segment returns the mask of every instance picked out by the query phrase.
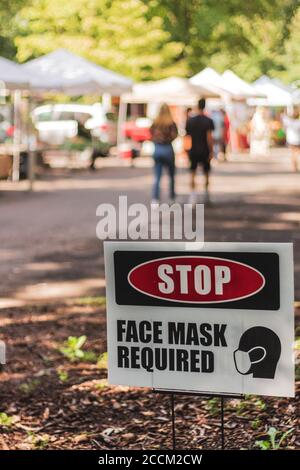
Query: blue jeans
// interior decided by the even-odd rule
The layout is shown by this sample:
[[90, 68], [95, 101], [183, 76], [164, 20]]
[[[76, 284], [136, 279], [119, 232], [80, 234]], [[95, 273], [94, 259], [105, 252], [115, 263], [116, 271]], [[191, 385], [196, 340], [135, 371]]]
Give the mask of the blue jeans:
[[162, 174], [163, 166], [167, 169], [169, 176], [169, 194], [171, 199], [175, 199], [175, 157], [173, 148], [171, 144], [159, 144], [155, 143], [155, 148], [153, 156], [154, 160], [154, 174], [155, 180], [152, 193], [153, 199], [159, 200], [160, 196], [160, 182]]

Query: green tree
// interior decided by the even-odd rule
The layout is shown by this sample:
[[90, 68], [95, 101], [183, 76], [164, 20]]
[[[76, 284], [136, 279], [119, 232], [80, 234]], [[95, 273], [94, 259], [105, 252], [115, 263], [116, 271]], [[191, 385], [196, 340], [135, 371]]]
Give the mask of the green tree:
[[220, 71], [220, 72], [227, 68], [231, 69], [248, 81], [252, 81], [264, 74], [270, 75], [277, 74], [281, 67], [279, 59], [280, 55], [281, 44], [278, 40], [283, 27], [283, 21], [279, 20], [275, 21], [258, 18], [254, 20], [250, 20], [246, 18], [240, 18], [239, 23], [249, 43], [245, 47], [240, 49], [236, 48], [234, 53], [227, 49], [217, 51], [211, 57], [209, 62], [211, 66]]
[[291, 82], [300, 80], [300, 7], [299, 7], [290, 25], [289, 30], [289, 36], [285, 42], [283, 52], [280, 59], [283, 69], [281, 76], [286, 82]]
[[274, 9], [268, 12], [266, 11], [264, 16], [257, 14], [250, 18], [245, 16], [237, 17], [234, 22], [238, 25], [247, 41], [242, 48], [236, 47], [234, 50], [233, 43], [231, 47], [215, 53], [211, 58], [210, 65], [219, 69], [230, 68], [247, 80], [251, 81], [263, 74], [274, 76], [279, 76], [284, 68], [281, 57], [284, 52], [284, 45], [290, 34], [289, 26], [292, 18], [295, 14], [297, 1], [286, 0], [278, 5], [274, 4]]
[[286, 80], [296, 80], [299, 75], [299, 0], [252, 0], [247, 2], [240, 0], [142, 0], [74, 0], [67, 2], [54, 0], [2, 0], [0, 7], [0, 15], [9, 6], [11, 18], [17, 12], [18, 8], [27, 3], [15, 16], [14, 28], [4, 18], [0, 31], [0, 46], [4, 55], [12, 56], [14, 52], [12, 38], [15, 34], [15, 45], [17, 49], [17, 59], [22, 62], [53, 50], [59, 47], [64, 47], [102, 65], [138, 80], [157, 79], [172, 75], [189, 76], [210, 65], [222, 73], [228, 67], [251, 82], [263, 73], [275, 76], [281, 76]]
[[17, 48], [17, 58], [22, 62], [52, 51], [59, 47], [64, 47], [97, 63], [138, 80], [156, 79], [167, 76], [175, 72], [174, 65], [176, 63], [176, 73], [182, 75], [187, 73], [184, 62], [176, 62], [177, 57], [181, 54], [183, 44], [172, 39], [170, 33], [163, 29], [163, 20], [157, 15], [149, 15], [148, 7], [140, 0], [72, 0], [72, 2], [63, 2], [59, 0], [33, 0], [31, 4], [20, 11], [16, 21], [19, 26], [19, 32], [15, 40]]
[[9, 58], [13, 58], [16, 53], [16, 48], [13, 40], [15, 32], [13, 25], [13, 20], [18, 11], [22, 7], [26, 4], [26, 0], [1, 0], [0, 3], [0, 55]]
[[207, 66], [212, 66], [221, 72], [229, 67], [250, 81], [263, 73], [272, 73], [282, 69], [280, 58], [284, 42], [289, 35], [289, 24], [300, 0], [252, 0], [247, 2], [240, 0], [227, 0], [222, 2], [215, 0], [150, 0], [150, 4], [153, 14], [160, 14], [164, 16], [164, 23], [166, 30], [170, 32], [173, 39], [183, 43], [182, 56], [187, 62], [191, 74], [195, 73]]

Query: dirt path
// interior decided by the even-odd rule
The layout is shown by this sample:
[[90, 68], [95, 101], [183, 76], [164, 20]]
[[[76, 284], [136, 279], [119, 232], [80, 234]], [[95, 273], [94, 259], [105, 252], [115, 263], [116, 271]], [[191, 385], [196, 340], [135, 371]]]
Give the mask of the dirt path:
[[[106, 162], [103, 168], [94, 173], [84, 171], [52, 173], [37, 182], [35, 192], [11, 191], [11, 183], [0, 182], [0, 215], [1, 219], [0, 240], [0, 306], [21, 305], [27, 302], [63, 299], [104, 293], [104, 283], [102, 245], [96, 238], [95, 231], [97, 220], [95, 213], [97, 205], [103, 202], [117, 203], [118, 194], [127, 194], [130, 202], [148, 202], [152, 180], [151, 161], [141, 159], [134, 168], [116, 166], [115, 160]], [[296, 277], [296, 297], [300, 300], [300, 230], [300, 176], [290, 172], [290, 163], [285, 150], [277, 150], [266, 160], [255, 161], [241, 155], [236, 161], [219, 164], [214, 168], [212, 183], [213, 205], [205, 210], [205, 240], [210, 241], [293, 241], [295, 245]], [[177, 177], [177, 187], [180, 200], [186, 201], [188, 192], [188, 171], [180, 167]]]

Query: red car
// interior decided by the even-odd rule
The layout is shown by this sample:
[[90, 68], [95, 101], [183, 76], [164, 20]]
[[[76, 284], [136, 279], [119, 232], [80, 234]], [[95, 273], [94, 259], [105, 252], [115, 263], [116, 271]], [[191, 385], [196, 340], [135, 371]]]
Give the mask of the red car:
[[150, 119], [146, 118], [139, 118], [134, 121], [129, 121], [124, 124], [123, 130], [125, 137], [132, 140], [136, 142], [143, 142], [151, 139], [150, 130], [151, 125], [152, 123]]

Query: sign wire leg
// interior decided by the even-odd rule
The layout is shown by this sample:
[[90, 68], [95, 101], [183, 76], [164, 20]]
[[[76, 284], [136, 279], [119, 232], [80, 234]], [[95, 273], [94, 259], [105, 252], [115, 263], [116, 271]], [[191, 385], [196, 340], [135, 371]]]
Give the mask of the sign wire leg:
[[221, 400], [221, 447], [223, 451], [225, 448], [225, 438], [224, 421], [224, 403], [225, 399], [222, 395]]
[[176, 448], [176, 441], [175, 424], [175, 416], [174, 399], [174, 393], [171, 393], [171, 411], [172, 429], [172, 447], [174, 451]]

